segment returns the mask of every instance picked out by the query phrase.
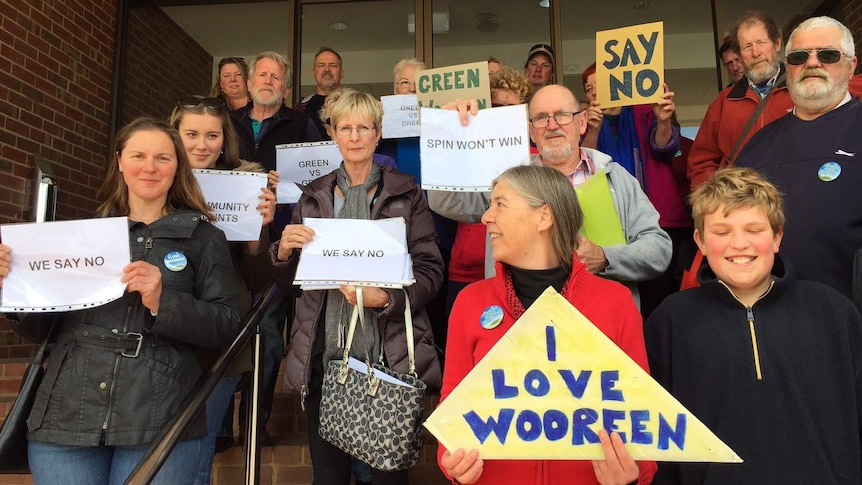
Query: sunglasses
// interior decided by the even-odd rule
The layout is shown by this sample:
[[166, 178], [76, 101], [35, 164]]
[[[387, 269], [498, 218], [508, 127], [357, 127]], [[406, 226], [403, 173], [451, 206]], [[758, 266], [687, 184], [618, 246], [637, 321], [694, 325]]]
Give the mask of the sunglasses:
[[810, 51], [815, 51], [818, 61], [823, 64], [833, 64], [839, 61], [843, 53], [841, 51], [834, 49], [813, 49], [809, 50], [803, 50], [791, 52], [786, 55], [786, 62], [791, 65], [801, 65], [807, 62], [810, 56]]
[[190, 97], [185, 97], [178, 100], [178, 106], [187, 109], [192, 109], [202, 105], [207, 109], [214, 111], [221, 111], [226, 107], [222, 99], [214, 97], [204, 97], [188, 96]]

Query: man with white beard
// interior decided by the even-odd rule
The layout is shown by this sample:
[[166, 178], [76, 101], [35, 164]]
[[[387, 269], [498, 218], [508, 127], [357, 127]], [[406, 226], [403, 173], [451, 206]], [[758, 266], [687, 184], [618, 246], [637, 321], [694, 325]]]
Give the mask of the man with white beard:
[[[259, 54], [250, 66], [247, 82], [251, 101], [246, 107], [230, 113], [240, 146], [240, 158], [259, 163], [272, 174], [276, 169], [276, 145], [319, 141], [321, 136], [316, 127], [305, 114], [284, 106], [284, 95], [291, 86], [290, 66], [287, 60], [277, 52], [267, 51]], [[286, 320], [292, 320], [294, 298], [279, 291], [258, 325], [263, 337], [263, 388], [259, 404], [262, 428], [261, 443], [268, 446], [270, 440], [265, 428], [272, 406], [273, 397], [284, 346], [283, 332]], [[278, 204], [274, 221], [269, 226], [270, 241], [278, 241], [282, 230], [290, 219], [293, 206], [286, 204]], [[245, 401], [240, 408], [245, 409]]]
[[787, 220], [781, 255], [792, 262], [802, 278], [820, 281], [851, 297], [853, 260], [855, 252], [862, 247], [862, 191], [858, 188], [862, 175], [862, 104], [851, 96], [848, 87], [857, 63], [853, 38], [846, 26], [829, 17], [815, 17], [802, 22], [792, 33], [786, 47], [787, 88], [794, 103], [792, 112], [759, 131], [749, 142], [738, 158], [737, 165], [758, 169], [785, 194], [785, 212]]

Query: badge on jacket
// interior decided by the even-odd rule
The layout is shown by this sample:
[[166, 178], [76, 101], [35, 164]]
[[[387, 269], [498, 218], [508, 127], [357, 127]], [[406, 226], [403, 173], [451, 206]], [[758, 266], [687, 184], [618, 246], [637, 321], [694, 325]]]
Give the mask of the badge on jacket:
[[497, 305], [493, 305], [486, 308], [481, 315], [480, 320], [480, 325], [486, 329], [492, 329], [497, 327], [502, 322], [503, 316], [503, 311], [501, 307]]
[[187, 267], [188, 261], [186, 256], [181, 252], [177, 251], [173, 251], [164, 256], [164, 264], [167, 269], [173, 272], [177, 272], [181, 271]]

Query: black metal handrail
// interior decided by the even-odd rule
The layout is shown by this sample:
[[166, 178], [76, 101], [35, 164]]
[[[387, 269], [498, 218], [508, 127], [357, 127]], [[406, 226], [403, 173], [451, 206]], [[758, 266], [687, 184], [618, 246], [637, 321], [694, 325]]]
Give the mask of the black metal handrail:
[[249, 411], [246, 464], [247, 470], [246, 485], [256, 485], [259, 481], [260, 456], [257, 435], [258, 422], [257, 415], [257, 397], [260, 385], [260, 339], [258, 324], [278, 289], [273, 283], [246, 314], [244, 327], [234, 341], [215, 363], [210, 371], [199, 379], [194, 388], [181, 406], [182, 410], [163, 431], [161, 436], [153, 444], [124, 483], [128, 485], [147, 485], [153, 479], [197, 414], [201, 410], [211, 394], [235, 358], [240, 354], [251, 338], [255, 336], [254, 357], [254, 366], [252, 382], [252, 398], [248, 407]]

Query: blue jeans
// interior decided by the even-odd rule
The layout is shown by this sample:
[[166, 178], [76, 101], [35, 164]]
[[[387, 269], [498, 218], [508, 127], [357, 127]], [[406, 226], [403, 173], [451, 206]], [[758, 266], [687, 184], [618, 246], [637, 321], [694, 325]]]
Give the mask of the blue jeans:
[[203, 439], [200, 449], [200, 456], [198, 462], [198, 472], [195, 481], [195, 485], [210, 485], [212, 468], [215, 452], [215, 443], [220, 431], [230, 402], [233, 398], [237, 385], [241, 379], [241, 375], [227, 376], [221, 379], [206, 403], [207, 436]]
[[[123, 446], [102, 446], [82, 447], [50, 444], [31, 441], [28, 444], [28, 453], [33, 480], [36, 485], [122, 485], [149, 449], [151, 445]], [[192, 484], [197, 468], [191, 465], [197, 461], [202, 439], [180, 441], [150, 484], [155, 485], [179, 485]]]

